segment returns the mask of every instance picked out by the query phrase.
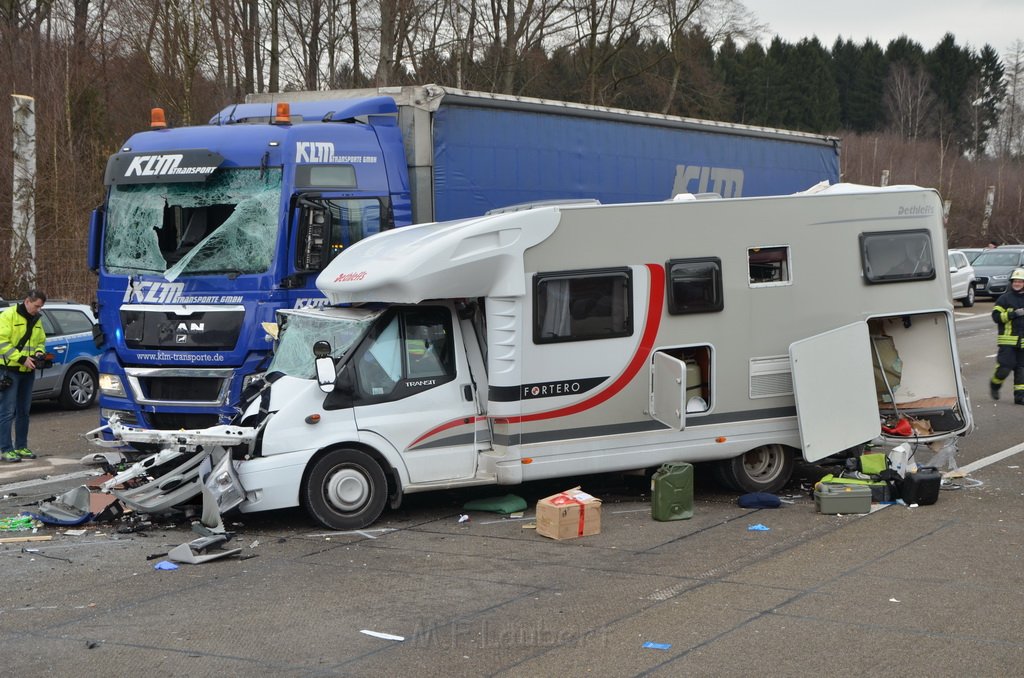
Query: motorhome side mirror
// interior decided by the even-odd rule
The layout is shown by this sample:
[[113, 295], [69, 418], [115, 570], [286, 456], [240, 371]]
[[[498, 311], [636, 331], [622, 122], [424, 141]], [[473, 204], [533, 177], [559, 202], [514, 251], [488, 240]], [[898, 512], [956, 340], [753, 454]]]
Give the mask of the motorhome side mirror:
[[336, 377], [335, 365], [334, 361], [330, 356], [331, 347], [329, 342], [321, 340], [314, 343], [313, 348], [317, 378], [321, 390], [326, 393], [331, 393], [334, 389]]
[[336, 376], [334, 359], [328, 357], [316, 358], [315, 363], [318, 383], [321, 390], [325, 393], [331, 393], [334, 389]]
[[325, 261], [325, 250], [327, 245], [328, 223], [328, 213], [326, 208], [316, 205], [304, 204], [300, 212], [300, 228], [298, 234], [296, 268], [301, 271], [317, 271], [321, 270]]

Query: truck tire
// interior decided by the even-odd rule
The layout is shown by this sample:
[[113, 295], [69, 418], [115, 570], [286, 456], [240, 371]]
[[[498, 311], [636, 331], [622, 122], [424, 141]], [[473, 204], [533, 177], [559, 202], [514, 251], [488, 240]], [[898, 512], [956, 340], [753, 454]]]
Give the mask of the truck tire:
[[316, 459], [306, 475], [301, 491], [302, 503], [313, 520], [324, 527], [333, 530], [349, 530], [365, 528], [375, 522], [384, 509], [388, 496], [388, 489], [384, 471], [376, 460], [364, 451], [348, 448], [332, 449]]
[[755, 492], [776, 492], [782, 489], [791, 478], [795, 463], [792, 450], [780, 444], [771, 444], [755, 448], [740, 456], [720, 462], [720, 469], [724, 480], [735, 489], [744, 493]]
[[97, 375], [96, 370], [89, 365], [81, 364], [71, 367], [64, 378], [58, 400], [62, 408], [69, 410], [80, 410], [90, 407], [95, 403], [98, 393]]

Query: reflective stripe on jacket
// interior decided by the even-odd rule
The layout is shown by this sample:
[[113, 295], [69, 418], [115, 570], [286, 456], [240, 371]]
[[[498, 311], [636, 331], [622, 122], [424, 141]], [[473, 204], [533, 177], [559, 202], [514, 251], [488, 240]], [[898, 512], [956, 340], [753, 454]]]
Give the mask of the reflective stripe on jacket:
[[42, 326], [41, 318], [37, 318], [33, 325], [30, 337], [23, 347], [18, 351], [17, 346], [26, 332], [28, 319], [18, 311], [20, 305], [14, 305], [0, 312], [0, 360], [10, 369], [16, 368], [20, 371], [25, 372], [32, 371], [24, 367], [25, 358], [34, 354], [45, 350], [45, 333]]

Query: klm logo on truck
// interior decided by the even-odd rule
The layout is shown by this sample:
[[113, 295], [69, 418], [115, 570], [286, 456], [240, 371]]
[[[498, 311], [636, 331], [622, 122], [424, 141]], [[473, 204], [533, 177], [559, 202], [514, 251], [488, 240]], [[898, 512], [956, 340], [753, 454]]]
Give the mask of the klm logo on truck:
[[739, 197], [743, 195], [744, 170], [731, 168], [677, 165], [672, 196], [688, 193], [717, 193], [725, 198]]
[[181, 166], [184, 156], [180, 154], [163, 154], [161, 155], [141, 155], [133, 158], [124, 174], [125, 177], [139, 176], [140, 177], [178, 175], [188, 175], [199, 174], [204, 175], [212, 173], [217, 167], [197, 166]]
[[219, 294], [203, 295], [188, 295], [184, 294], [186, 284], [178, 282], [159, 282], [141, 281], [130, 283], [125, 292], [122, 301], [124, 303], [181, 304], [198, 304], [205, 303], [222, 304], [241, 303], [243, 299], [242, 295], [223, 295]]
[[378, 159], [374, 156], [336, 154], [334, 142], [296, 142], [296, 163], [376, 163]]

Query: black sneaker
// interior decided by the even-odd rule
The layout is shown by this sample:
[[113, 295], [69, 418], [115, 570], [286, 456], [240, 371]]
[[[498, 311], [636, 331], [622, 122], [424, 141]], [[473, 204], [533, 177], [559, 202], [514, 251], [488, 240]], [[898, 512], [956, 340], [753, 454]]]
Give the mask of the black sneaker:
[[1000, 396], [999, 389], [1000, 391], [1000, 385], [996, 384], [990, 382], [990, 392], [992, 400], [999, 400]]

